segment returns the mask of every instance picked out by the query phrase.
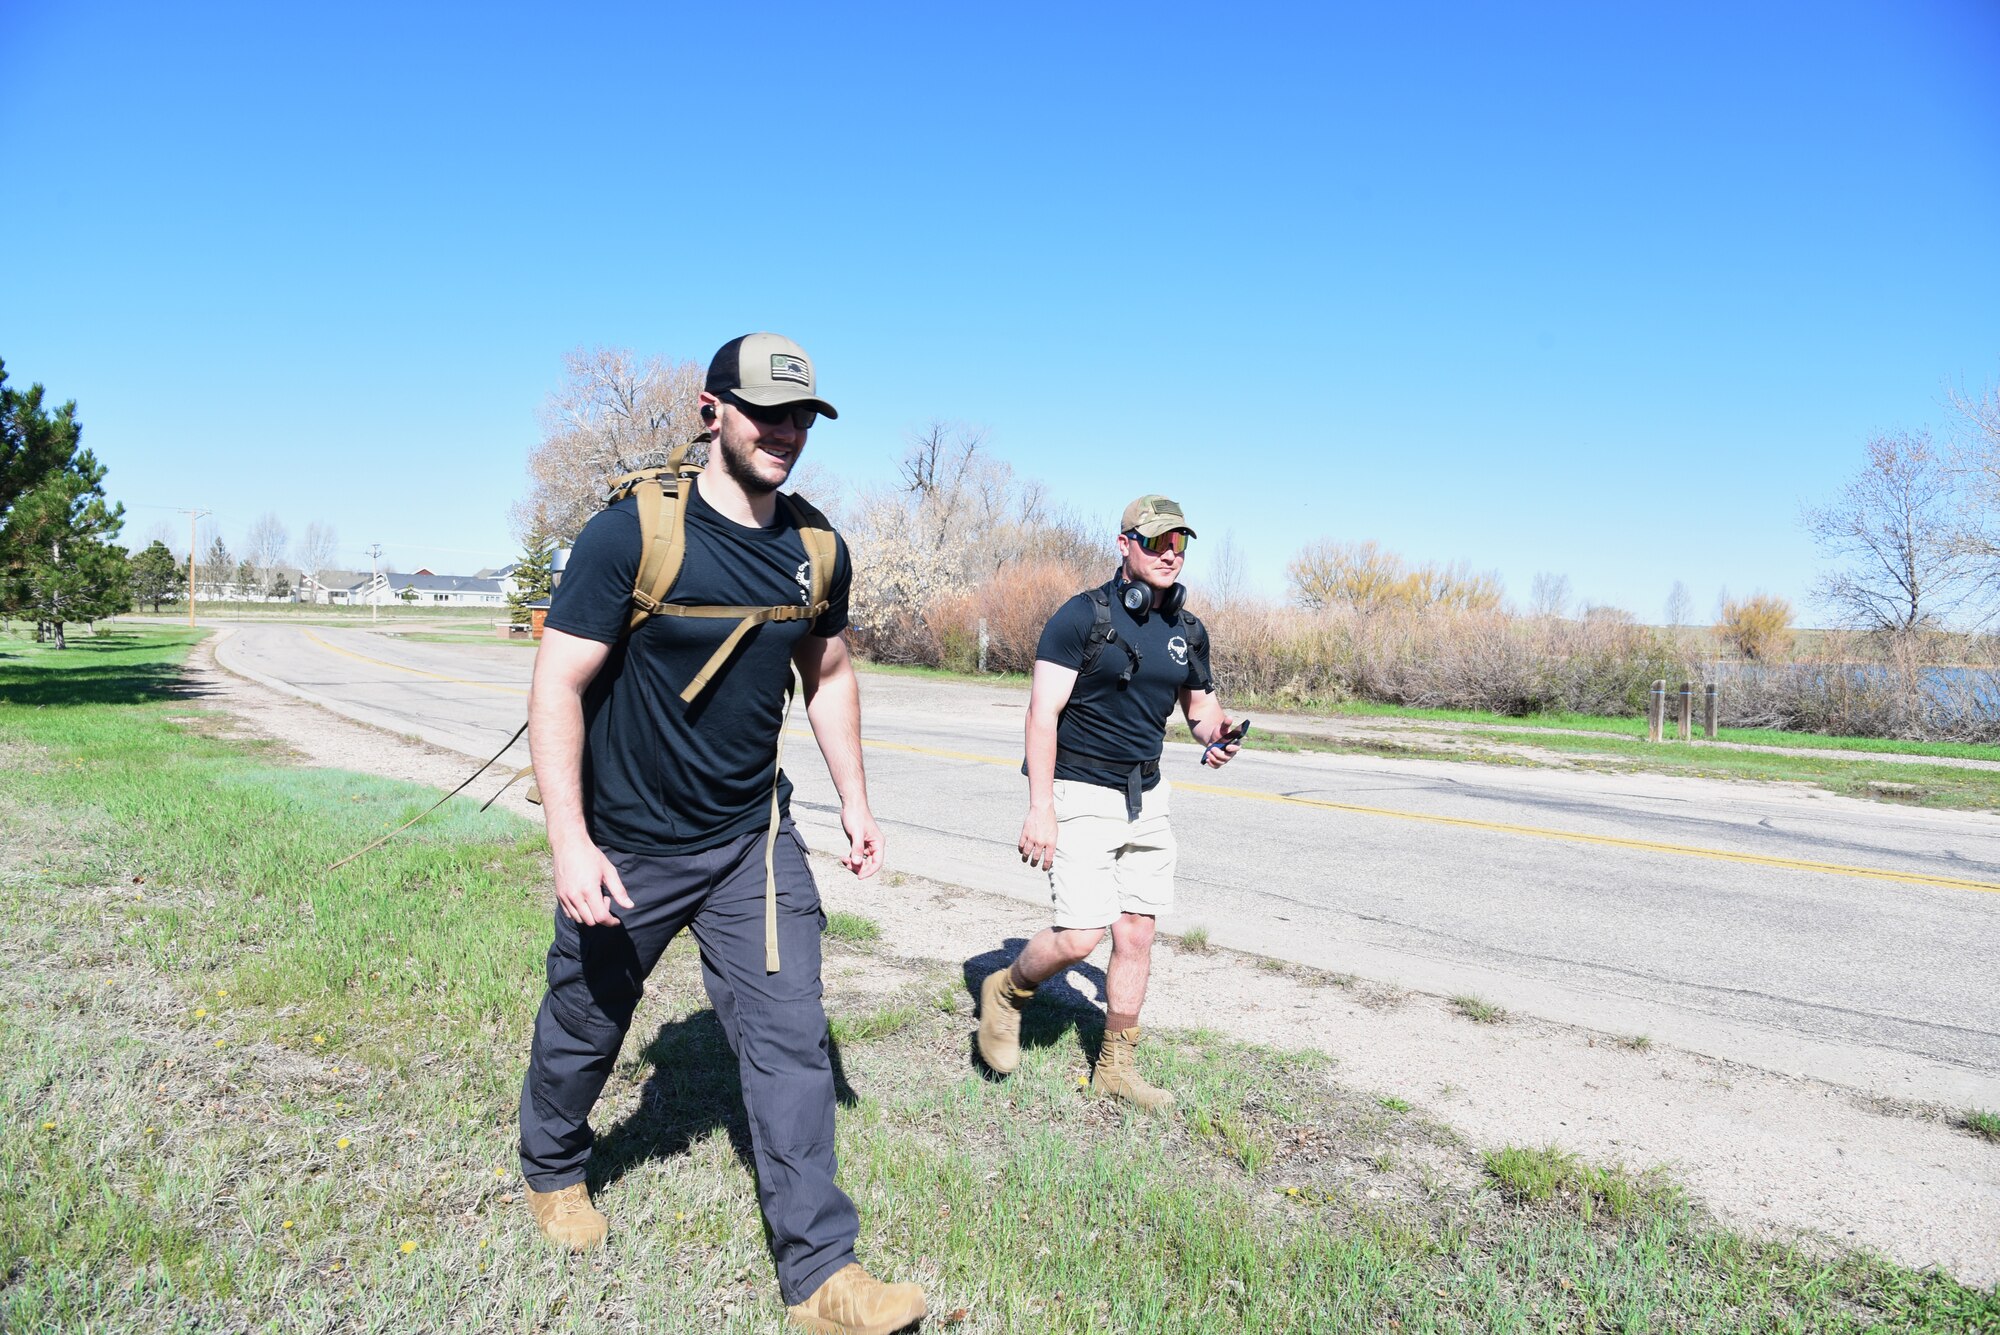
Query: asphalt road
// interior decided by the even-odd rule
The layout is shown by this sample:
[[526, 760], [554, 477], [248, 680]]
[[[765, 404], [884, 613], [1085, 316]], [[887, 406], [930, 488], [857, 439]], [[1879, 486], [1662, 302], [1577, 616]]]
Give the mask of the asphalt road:
[[[1867, 803], [1783, 786], [1359, 756], [1250, 752], [1221, 772], [1200, 769], [1193, 746], [1170, 746], [1166, 763], [1182, 855], [1178, 905], [1163, 930], [1205, 926], [1214, 943], [1445, 995], [1469, 994], [1526, 1013], [1901, 1097], [2000, 1107], [2000, 818]], [[1026, 797], [1018, 769], [1025, 691], [868, 673], [862, 686], [871, 794], [894, 868], [1024, 899], [1022, 935], [1045, 923], [1046, 882], [1013, 852]], [[508, 644], [427, 643], [355, 629], [262, 624], [237, 627], [216, 653], [220, 663], [350, 716], [485, 759], [522, 720], [533, 651]], [[799, 709], [787, 745], [799, 820], [818, 847], [836, 844], [835, 803]]]

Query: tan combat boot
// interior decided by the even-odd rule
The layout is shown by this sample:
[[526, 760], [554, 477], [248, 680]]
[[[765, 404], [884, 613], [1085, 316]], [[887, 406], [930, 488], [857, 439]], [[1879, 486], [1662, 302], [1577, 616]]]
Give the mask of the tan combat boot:
[[789, 1322], [806, 1330], [831, 1335], [888, 1335], [926, 1316], [926, 1298], [920, 1286], [911, 1283], [883, 1284], [857, 1263], [850, 1263], [826, 1280], [806, 1301], [787, 1307]]
[[1012, 984], [1010, 967], [1004, 967], [988, 975], [981, 985], [977, 1044], [981, 1058], [992, 1071], [1001, 1075], [1011, 1074], [1018, 1066], [1021, 1054], [1020, 1042], [1021, 1012], [1034, 994], [1033, 989], [1023, 993]]
[[592, 1206], [586, 1185], [581, 1181], [551, 1192], [539, 1192], [529, 1188], [526, 1193], [527, 1204], [543, 1235], [551, 1241], [572, 1251], [580, 1252], [603, 1245], [608, 1232], [608, 1219]]
[[1124, 1031], [1106, 1031], [1090, 1084], [1094, 1094], [1102, 1096], [1115, 1096], [1147, 1111], [1162, 1112], [1172, 1108], [1174, 1095], [1149, 1084], [1138, 1072], [1135, 1057], [1136, 1047], [1142, 1036], [1141, 1028], [1136, 1025]]

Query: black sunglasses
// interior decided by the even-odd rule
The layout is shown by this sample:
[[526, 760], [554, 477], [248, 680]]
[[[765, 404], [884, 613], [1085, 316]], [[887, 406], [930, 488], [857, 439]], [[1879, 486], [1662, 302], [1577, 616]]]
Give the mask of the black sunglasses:
[[766, 426], [776, 426], [789, 420], [797, 430], [808, 430], [815, 424], [818, 414], [817, 409], [799, 405], [784, 405], [767, 407], [750, 403], [730, 392], [728, 400], [737, 410], [753, 421]]

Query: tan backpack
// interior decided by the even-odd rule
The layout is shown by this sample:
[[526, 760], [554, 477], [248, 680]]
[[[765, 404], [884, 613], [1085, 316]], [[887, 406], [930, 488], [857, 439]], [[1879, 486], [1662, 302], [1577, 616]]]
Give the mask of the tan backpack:
[[736, 619], [740, 622], [680, 693], [684, 702], [692, 703], [722, 668], [748, 631], [768, 621], [816, 620], [827, 609], [837, 549], [833, 527], [822, 513], [795, 494], [779, 494], [799, 530], [810, 565], [810, 603], [767, 607], [703, 605], [686, 606], [667, 603], [685, 556], [685, 497], [702, 466], [685, 461], [691, 446], [712, 440], [708, 432], [674, 450], [664, 466], [626, 473], [612, 481], [606, 505], [616, 504], [628, 497], [636, 498], [641, 531], [642, 554], [632, 595], [633, 608], [625, 632], [631, 634], [652, 615]]

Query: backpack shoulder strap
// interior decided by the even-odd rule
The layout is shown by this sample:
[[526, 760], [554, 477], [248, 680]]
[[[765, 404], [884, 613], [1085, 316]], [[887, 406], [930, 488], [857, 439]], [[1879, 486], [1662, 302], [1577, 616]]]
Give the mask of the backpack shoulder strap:
[[1199, 659], [1204, 680], [1204, 689], [1212, 692], [1215, 688], [1213, 671], [1210, 655], [1210, 641], [1205, 625], [1197, 616], [1184, 609], [1178, 614], [1185, 627], [1190, 656]]
[[1116, 637], [1111, 625], [1109, 592], [1103, 586], [1086, 591], [1093, 604], [1093, 624], [1088, 634], [1079, 676], [1086, 675], [1092, 670], [1101, 655], [1104, 645]]
[[833, 526], [824, 514], [796, 493], [781, 494], [798, 530], [807, 555], [810, 569], [810, 594], [811, 616], [816, 619], [829, 605], [838, 548]]
[[685, 557], [684, 499], [691, 480], [699, 470], [685, 461], [691, 442], [675, 449], [664, 467], [631, 472], [613, 481], [607, 503], [615, 504], [629, 495], [636, 500], [641, 533], [641, 555], [632, 595], [633, 607], [627, 622], [627, 634], [636, 629], [662, 606], [675, 584]]

